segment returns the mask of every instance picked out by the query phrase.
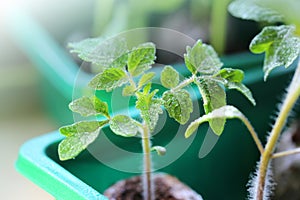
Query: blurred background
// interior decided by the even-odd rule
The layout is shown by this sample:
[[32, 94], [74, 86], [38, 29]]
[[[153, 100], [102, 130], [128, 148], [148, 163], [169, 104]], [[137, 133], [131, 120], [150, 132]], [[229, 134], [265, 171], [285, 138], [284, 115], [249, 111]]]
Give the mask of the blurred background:
[[[78, 70], [77, 66], [65, 49], [66, 45], [69, 41], [76, 41], [88, 37], [100, 36], [107, 37], [125, 30], [141, 27], [161, 27], [173, 29], [185, 34], [195, 39], [200, 39], [213, 43], [219, 54], [230, 53], [241, 50], [226, 44], [234, 38], [239, 47], [246, 49], [250, 39], [257, 33], [257, 25], [252, 22], [243, 22], [247, 25], [242, 28], [233, 25], [239, 25], [240, 21], [227, 15], [226, 7], [230, 0], [147, 0], [143, 1], [137, 0], [66, 0], [62, 1], [56, 0], [49, 1], [41, 0], [26, 0], [20, 1], [0, 1], [0, 121], [0, 133], [1, 137], [0, 144], [2, 158], [0, 162], [0, 193], [1, 199], [53, 199], [50, 195], [16, 172], [14, 166], [21, 144], [33, 137], [55, 130], [60, 126], [72, 122], [72, 116], [66, 107], [72, 98], [73, 84]], [[236, 40], [236, 33], [244, 31], [243, 36], [249, 39]], [[217, 4], [213, 10], [211, 4]], [[251, 32], [250, 28], [256, 30]]]

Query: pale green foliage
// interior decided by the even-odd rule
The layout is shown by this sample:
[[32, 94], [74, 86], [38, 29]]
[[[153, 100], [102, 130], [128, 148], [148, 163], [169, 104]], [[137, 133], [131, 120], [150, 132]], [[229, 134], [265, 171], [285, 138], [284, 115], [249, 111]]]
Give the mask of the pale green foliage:
[[152, 43], [144, 43], [135, 48], [132, 49], [128, 56], [128, 59], [127, 64], [129, 73], [133, 76], [135, 76], [139, 75], [145, 71], [151, 68], [151, 65], [154, 64], [156, 50], [155, 49], [155, 45]]
[[244, 74], [242, 70], [229, 68], [224, 68], [222, 69], [218, 72], [215, 74], [213, 75], [216, 77], [220, 77], [225, 79], [230, 82], [242, 82], [244, 78]]
[[182, 89], [174, 91], [167, 91], [163, 93], [163, 97], [162, 98], [164, 102], [164, 106], [168, 112], [170, 117], [174, 118], [175, 120], [181, 124], [185, 124], [189, 119], [190, 118], [190, 114], [193, 110], [193, 106], [192, 101], [190, 95], [186, 90]]
[[150, 90], [150, 84], [149, 84], [144, 88], [143, 92], [138, 92], [136, 93], [137, 99], [136, 104], [136, 108], [140, 110], [141, 114], [141, 116], [148, 126], [151, 132], [152, 131], [153, 131], [156, 125], [159, 118], [159, 114], [162, 114], [161, 103], [162, 102], [158, 99], [155, 99], [154, 97], [158, 90], [153, 90], [151, 93]]
[[[125, 55], [128, 53], [127, 45], [124, 39], [116, 38], [111, 38], [107, 40], [103, 40], [102, 38], [89, 38], [76, 43], [70, 43], [69, 46], [71, 49], [70, 53], [77, 53], [80, 58], [84, 61], [90, 62], [99, 66], [100, 66], [105, 69], [109, 67], [113, 64], [115, 66], [120, 66], [123, 62], [121, 61], [125, 58], [121, 57]], [[122, 64], [124, 67], [125, 65]]]
[[132, 85], [127, 85], [123, 88], [122, 93], [122, 95], [125, 96], [133, 96], [135, 94], [136, 90], [136, 88]]
[[289, 67], [293, 62], [299, 55], [300, 51], [300, 38], [293, 35], [296, 27], [292, 26], [281, 25], [283, 26], [275, 26], [265, 27], [252, 41], [250, 45], [250, 50], [254, 53], [261, 53], [265, 52], [264, 70], [265, 74], [264, 79], [266, 80], [271, 70], [277, 67], [282, 66]]
[[204, 44], [199, 39], [197, 42], [192, 48], [188, 46], [186, 50], [187, 52], [184, 56], [185, 62], [188, 69], [194, 74], [198, 72], [202, 74], [213, 74], [219, 71], [223, 64], [222, 63], [218, 57], [216, 52], [214, 50], [210, 45]]
[[237, 69], [225, 68], [223, 69], [222, 69], [217, 73], [214, 76], [213, 80], [222, 84], [227, 88], [230, 89], [235, 89], [242, 93], [253, 105], [256, 105], [255, 99], [254, 99], [250, 90], [243, 84], [242, 83], [244, 76], [244, 75], [243, 71]]
[[[159, 89], [151, 90], [152, 80], [155, 76], [155, 72], [147, 72], [154, 63], [156, 50], [154, 43], [145, 43], [133, 48], [131, 51], [128, 50], [126, 44], [123, 40], [114, 40], [102, 42], [96, 39], [90, 39], [76, 44], [72, 44], [73, 52], [78, 53], [83, 60], [96, 64], [102, 67], [99, 73], [90, 81], [89, 86], [96, 90], [103, 90], [110, 91], [118, 87], [124, 86], [122, 92], [122, 96], [132, 96], [136, 99], [135, 106], [140, 112], [141, 121], [137, 121], [129, 116], [123, 115], [110, 116], [107, 103], [103, 102], [95, 96], [91, 97], [83, 97], [72, 102], [69, 107], [73, 111], [87, 117], [93, 115], [103, 115], [108, 119], [104, 121], [79, 122], [69, 126], [63, 127], [59, 131], [68, 137], [60, 143], [59, 150], [60, 158], [64, 160], [73, 158], [88, 146], [97, 137], [102, 126], [108, 123], [113, 133], [120, 136], [127, 137], [136, 136], [139, 132], [143, 136], [141, 140], [149, 139], [156, 126], [159, 119], [159, 115], [163, 113], [162, 106], [164, 106], [170, 117], [174, 119], [181, 124], [187, 123], [193, 110], [193, 105], [191, 97], [188, 91], [183, 88], [192, 83], [196, 83], [203, 98], [204, 109], [206, 114], [208, 115], [221, 107], [226, 105], [226, 95], [222, 85], [230, 89], [236, 89], [243, 93], [252, 103], [255, 102], [248, 88], [241, 83], [244, 77], [243, 71], [229, 68], [221, 69], [223, 64], [212, 47], [203, 43], [199, 40], [193, 47], [187, 47], [187, 53], [184, 55], [187, 68], [194, 74], [180, 83], [179, 74], [172, 66], [166, 66], [161, 73], [161, 82], [164, 87], [170, 89], [163, 93], [161, 98], [157, 96]], [[218, 135], [223, 132], [226, 116], [223, 117], [213, 118], [208, 119], [208, 120], [213, 131]], [[156, 151], [160, 155], [164, 155], [166, 151], [165, 147], [157, 146], [151, 147], [149, 145], [148, 150]], [[193, 125], [189, 130], [195, 130], [199, 125]], [[100, 52], [98, 51], [100, 46], [106, 48], [101, 48]]]
[[271, 23], [279, 22], [283, 22], [284, 20], [284, 16], [280, 13], [274, 9], [271, 8], [270, 4], [272, 4], [272, 1], [254, 0], [235, 0], [229, 5], [228, 9], [231, 14], [236, 17], [249, 20], [254, 20], [259, 22], [263, 22], [263, 21]]
[[[216, 82], [212, 80], [207, 80], [203, 79], [196, 83], [202, 96], [204, 109], [206, 114], [210, 113], [211, 112], [216, 109], [226, 105], [226, 94], [223, 88]], [[226, 119], [224, 118], [218, 118], [216, 119], [211, 119], [209, 122], [211, 128], [214, 132], [215, 134], [220, 135], [223, 131], [225, 125]]]
[[138, 88], [140, 88], [146, 84], [148, 83], [154, 78], [155, 74], [154, 72], [149, 72], [144, 74], [143, 74], [139, 81], [138, 86]]
[[103, 90], [110, 91], [116, 88], [121, 86], [127, 82], [128, 82], [128, 78], [125, 71], [123, 69], [115, 68], [109, 68], [98, 74], [90, 81], [89, 86], [97, 90]]
[[91, 143], [96, 139], [102, 126], [103, 126], [108, 123], [108, 119], [104, 121], [84, 121], [80, 122], [67, 126], [62, 127], [61, 126], [60, 131], [63, 135], [67, 136], [59, 145], [58, 150], [59, 154], [59, 158], [62, 160], [66, 160], [71, 159], [75, 157], [82, 151]]
[[[218, 108], [207, 114], [202, 116], [190, 124], [187, 129], [185, 133], [185, 137], [187, 138], [191, 136], [201, 124], [205, 122], [209, 122], [216, 119], [222, 119], [226, 118], [228, 119], [237, 118], [243, 120], [241, 121], [245, 121], [246, 118], [245, 117], [238, 109], [232, 106], [224, 106], [219, 108]], [[218, 134], [219, 136], [222, 132]]]
[[113, 132], [118, 135], [125, 137], [130, 137], [134, 136], [138, 133], [139, 129], [138, 122], [128, 116], [124, 115], [115, 115], [110, 121], [110, 127]]
[[95, 96], [92, 97], [82, 97], [73, 101], [69, 105], [70, 110], [71, 110], [80, 114], [85, 117], [95, 115], [103, 115], [109, 118], [108, 107], [107, 103], [102, 101]]
[[161, 71], [161, 75], [160, 79], [163, 86], [170, 89], [176, 87], [179, 83], [179, 75], [177, 71], [171, 66], [165, 66], [162, 72]]

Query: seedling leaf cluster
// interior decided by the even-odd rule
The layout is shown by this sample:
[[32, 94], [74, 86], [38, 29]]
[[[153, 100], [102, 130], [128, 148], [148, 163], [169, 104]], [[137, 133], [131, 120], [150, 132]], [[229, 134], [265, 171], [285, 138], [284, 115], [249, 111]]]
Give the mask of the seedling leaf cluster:
[[[160, 77], [161, 84], [165, 89], [159, 93], [159, 89], [152, 88], [152, 80], [156, 74], [150, 70], [155, 63], [156, 55], [155, 45], [150, 42], [138, 45], [129, 50], [124, 39], [115, 39], [104, 41], [101, 39], [87, 39], [78, 43], [70, 44], [71, 52], [78, 53], [79, 57], [86, 62], [90, 62], [99, 67], [99, 71], [87, 85], [94, 90], [104, 90], [108, 92], [117, 88], [122, 87], [122, 96], [131, 96], [136, 99], [135, 104], [135, 108], [139, 110], [140, 120], [135, 119], [131, 116], [123, 115], [114, 115], [109, 112], [108, 104], [100, 99], [96, 96], [82, 97], [70, 103], [69, 108], [74, 112], [78, 113], [84, 117], [95, 116], [97, 120], [91, 121], [82, 121], [60, 128], [60, 132], [67, 137], [59, 144], [59, 156], [61, 160], [65, 160], [74, 158], [98, 137], [99, 132], [103, 126], [109, 126], [113, 133], [119, 136], [128, 137], [136, 136], [141, 137], [144, 160], [144, 198], [149, 199], [153, 198], [151, 182], [152, 163], [151, 160], [151, 151], [156, 151], [159, 155], [163, 155], [167, 152], [163, 146], [151, 146], [152, 131], [153, 132], [159, 119], [159, 115], [163, 113], [163, 108], [168, 112], [169, 116], [180, 124], [184, 124], [188, 122], [193, 111], [193, 105], [190, 93], [184, 88], [192, 84], [195, 84], [202, 96], [203, 104], [206, 115], [217, 109], [227, 105], [226, 98], [225, 88], [238, 90], [248, 98], [252, 104], [256, 104], [249, 89], [242, 83], [244, 76], [243, 71], [237, 69], [227, 68], [221, 68], [223, 64], [218, 57], [214, 49], [209, 45], [203, 44], [199, 39], [192, 48], [188, 46], [184, 58], [187, 68], [192, 74], [181, 81], [180, 74], [170, 65], [165, 66], [161, 72]], [[207, 119], [211, 128], [215, 134], [220, 135], [223, 131], [227, 115], [220, 118], [213, 117]], [[189, 136], [196, 129], [188, 129], [186, 135]]]

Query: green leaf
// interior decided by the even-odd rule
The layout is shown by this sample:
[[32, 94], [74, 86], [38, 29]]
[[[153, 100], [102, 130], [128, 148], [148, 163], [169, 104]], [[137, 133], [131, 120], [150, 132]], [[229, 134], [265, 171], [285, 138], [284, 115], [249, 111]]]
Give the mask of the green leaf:
[[[226, 94], [223, 88], [216, 82], [212, 80], [208, 79], [201, 79], [200, 81], [196, 82], [197, 85], [201, 94], [203, 100], [203, 104], [206, 115], [216, 109], [226, 105]], [[211, 119], [209, 122], [211, 128], [217, 135], [221, 134], [224, 128], [226, 120], [225, 118], [219, 118], [217, 119]]]
[[161, 146], [155, 146], [151, 148], [151, 151], [156, 151], [159, 156], [164, 156], [166, 153], [166, 148], [165, 148]]
[[141, 112], [141, 116], [146, 123], [150, 130], [151, 131], [153, 131], [155, 129], [157, 122], [159, 118], [159, 114], [162, 114], [161, 103], [161, 101], [157, 99], [153, 98], [156, 93], [159, 90], [155, 90], [150, 93], [149, 92], [149, 87], [145, 87], [143, 91], [144, 92], [137, 92], [136, 95], [137, 95], [136, 108], [140, 110]]
[[165, 66], [162, 72], [161, 73], [161, 82], [163, 86], [170, 89], [176, 87], [179, 83], [179, 73], [171, 66]]
[[244, 78], [244, 72], [242, 70], [229, 68], [224, 68], [222, 69], [215, 74], [214, 76], [223, 78], [227, 80], [227, 81], [234, 82], [238, 82], [236, 83], [242, 82], [242, 81]]
[[129, 54], [128, 56], [128, 60], [127, 64], [129, 73], [133, 76], [136, 76], [151, 68], [151, 65], [154, 64], [155, 56], [156, 48], [155, 50], [155, 45], [152, 43], [144, 43], [133, 49], [132, 50]]
[[299, 55], [300, 51], [300, 38], [293, 35], [296, 27], [292, 26], [281, 25], [283, 26], [275, 26], [265, 27], [251, 42], [250, 46], [250, 50], [254, 53], [260, 53], [265, 52], [264, 68], [263, 69], [265, 74], [264, 79], [266, 80], [271, 70], [277, 67], [282, 66], [289, 67], [293, 62]]
[[100, 122], [96, 121], [89, 121], [79, 122], [69, 126], [62, 127], [60, 130], [61, 133], [67, 136], [63, 141], [61, 141], [58, 147], [58, 152], [60, 160], [66, 160], [75, 158], [79, 153], [86, 149], [88, 145], [92, 143], [97, 137], [101, 128], [101, 127], [108, 123], [108, 120]]
[[255, 106], [256, 104], [256, 102], [251, 92], [244, 84], [240, 83], [233, 82], [229, 82], [224, 86], [227, 87], [229, 89], [234, 89], [240, 92]]
[[143, 75], [140, 79], [138, 84], [138, 88], [140, 88], [144, 85], [148, 83], [152, 80], [155, 75], [155, 74], [154, 72], [151, 72], [147, 73], [143, 74]]
[[89, 132], [93, 132], [97, 130], [99, 128], [103, 126], [108, 123], [108, 120], [103, 120], [105, 121], [83, 121], [75, 123], [71, 125], [64, 126], [59, 129], [60, 133], [68, 137], [74, 135], [78, 133]]
[[163, 93], [163, 97], [162, 98], [164, 102], [164, 106], [168, 112], [170, 117], [175, 119], [175, 120], [181, 124], [185, 124], [189, 119], [190, 118], [190, 114], [193, 110], [193, 106], [191, 98], [189, 94], [186, 90], [182, 89], [174, 91], [167, 91]]
[[134, 95], [134, 94], [136, 90], [136, 88], [132, 85], [127, 85], [123, 88], [122, 92], [122, 95], [125, 96], [130, 96]]
[[284, 17], [282, 14], [271, 8], [267, 1], [257, 0], [235, 0], [229, 5], [228, 9], [231, 14], [236, 17], [248, 20], [252, 20], [260, 22], [270, 22], [268, 23], [282, 22], [284, 21]]
[[227, 88], [230, 89], [235, 89], [240, 92], [254, 105], [256, 105], [255, 99], [253, 97], [251, 92], [245, 85], [241, 83], [244, 77], [244, 74], [242, 70], [228, 68], [224, 68], [214, 75], [214, 77], [215, 78], [211, 79], [222, 84]]
[[107, 92], [112, 90], [116, 88], [121, 86], [127, 82], [128, 82], [128, 78], [124, 70], [117, 68], [110, 68], [108, 69], [107, 69], [101, 73], [98, 74], [90, 81], [89, 86], [97, 90], [106, 90]]
[[110, 127], [113, 132], [117, 135], [119, 135], [125, 137], [130, 137], [134, 136], [138, 133], [139, 129], [138, 122], [128, 116], [124, 115], [115, 115], [110, 121]]
[[[125, 40], [121, 38], [112, 38], [105, 40], [102, 39], [104, 38], [90, 38], [74, 43], [70, 43], [69, 46], [71, 48], [70, 52], [73, 53], [77, 53], [79, 57], [83, 60], [100, 66], [104, 68], [111, 66], [114, 61], [120, 59], [120, 57], [122, 61], [123, 57], [122, 56], [127, 54], [128, 52], [127, 45]], [[120, 61], [121, 60], [117, 61], [118, 65], [122, 62]]]
[[91, 97], [82, 97], [73, 101], [69, 104], [69, 108], [74, 112], [76, 112], [80, 114], [85, 117], [89, 116], [96, 115], [100, 114], [105, 116], [109, 118], [108, 107], [107, 103], [106, 102], [102, 102], [100, 99], [95, 96]]
[[[236, 108], [232, 106], [224, 106], [217, 109], [216, 109], [209, 113], [205, 115], [204, 115], [191, 123], [188, 127], [185, 133], [185, 137], [187, 138], [191, 136], [201, 124], [205, 122], [209, 122], [216, 119], [222, 119], [226, 118], [228, 119], [237, 118], [241, 120], [245, 123], [246, 120], [247, 122], [247, 118]], [[222, 132], [218, 133], [215, 134], [219, 136], [220, 136]]]
[[184, 56], [185, 62], [187, 66], [187, 67], [194, 75], [197, 71], [203, 74], [213, 74], [219, 71], [223, 64], [219, 59], [217, 54], [213, 48], [209, 45], [203, 44], [199, 39], [197, 42], [192, 48], [188, 46], [187, 48], [187, 52]]

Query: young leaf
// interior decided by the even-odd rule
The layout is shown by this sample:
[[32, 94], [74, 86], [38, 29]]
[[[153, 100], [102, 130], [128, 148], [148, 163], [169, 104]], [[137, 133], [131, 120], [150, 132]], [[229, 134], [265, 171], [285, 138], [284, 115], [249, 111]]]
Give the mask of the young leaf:
[[100, 114], [105, 116], [109, 118], [108, 107], [108, 106], [106, 102], [102, 102], [100, 99], [95, 96], [91, 97], [82, 97], [71, 102], [69, 105], [70, 110], [71, 110], [80, 114], [85, 117], [89, 116], [96, 115]]
[[61, 141], [58, 147], [58, 152], [60, 160], [66, 160], [75, 158], [80, 152], [87, 148], [87, 146], [93, 142], [97, 137], [102, 126], [103, 126], [108, 123], [108, 120], [100, 122], [96, 121], [89, 121], [79, 122], [69, 126], [67, 126], [60, 128], [60, 132], [65, 135], [68, 136], [62, 141]]
[[193, 110], [193, 106], [191, 98], [189, 94], [186, 90], [182, 89], [174, 91], [165, 91], [162, 98], [164, 102], [164, 106], [168, 112], [170, 117], [174, 118], [175, 120], [181, 124], [185, 124], [189, 119], [190, 118], [190, 114]]
[[140, 88], [144, 85], [148, 83], [152, 80], [155, 75], [155, 74], [154, 72], [151, 72], [147, 73], [143, 74], [143, 75], [140, 79], [138, 84], [138, 88]]
[[159, 156], [162, 156], [166, 154], [166, 148], [165, 148], [161, 146], [153, 146], [151, 149], [151, 151], [156, 151]]
[[170, 89], [176, 87], [179, 83], [179, 73], [171, 66], [165, 66], [162, 72], [161, 73], [161, 82], [163, 86]]
[[129, 73], [133, 76], [136, 76], [151, 68], [151, 65], [154, 64], [155, 56], [155, 45], [152, 43], [144, 43], [133, 49], [132, 50], [129, 54], [128, 56], [128, 60], [127, 64]]
[[89, 83], [89, 86], [97, 90], [102, 90], [111, 91], [111, 90], [121, 86], [125, 83], [128, 82], [128, 78], [126, 74], [122, 69], [116, 68], [109, 68], [107, 69], [101, 73], [97, 74]]
[[235, 0], [229, 5], [228, 10], [233, 16], [244, 19], [248, 20], [252, 20], [260, 22], [267, 22], [272, 23], [281, 22], [285, 21], [283, 15], [275, 10], [271, 9], [270, 6], [268, 6], [266, 1], [256, 0]]
[[110, 127], [113, 132], [117, 135], [119, 135], [125, 137], [130, 137], [134, 136], [138, 133], [139, 129], [138, 122], [128, 116], [124, 115], [115, 115], [110, 121]]
[[[211, 120], [218, 119], [222, 119], [226, 118], [228, 119], [237, 118], [241, 120], [245, 123], [247, 121], [248, 121], [246, 117], [236, 108], [232, 106], [224, 106], [217, 109], [216, 109], [209, 113], [205, 115], [204, 115], [193, 122], [189, 125], [185, 133], [185, 137], [187, 138], [191, 136], [200, 125], [205, 122], [210, 122]], [[222, 132], [218, 133], [215, 134], [219, 136], [220, 136]]]
[[279, 66], [285, 66], [286, 68], [290, 66], [293, 62], [299, 55], [300, 51], [300, 38], [293, 35], [296, 27], [292, 26], [281, 25], [283, 26], [274, 26], [266, 27], [251, 41], [250, 46], [250, 50], [254, 53], [260, 53], [265, 52], [265, 56], [264, 67], [263, 69], [265, 74], [264, 79], [266, 80], [271, 70]]
[[103, 120], [105, 121], [83, 121], [75, 123], [71, 125], [64, 126], [59, 129], [60, 133], [68, 137], [74, 135], [78, 133], [87, 132], [93, 132], [97, 130], [99, 128], [103, 126], [108, 123], [108, 120]]
[[199, 39], [197, 42], [192, 48], [188, 46], [187, 48], [187, 52], [184, 56], [185, 62], [187, 66], [187, 67], [194, 75], [197, 71], [203, 74], [213, 74], [219, 71], [223, 64], [219, 59], [216, 52], [214, 50], [210, 45], [203, 44]]
[[159, 114], [162, 114], [161, 103], [158, 99], [155, 99], [153, 98], [157, 91], [158, 90], [155, 90], [150, 93], [148, 87], [145, 87], [143, 92], [137, 92], [136, 95], [137, 95], [136, 108], [140, 110], [141, 112], [141, 116], [148, 126], [151, 132], [152, 131], [155, 129], [157, 122], [159, 118]]
[[224, 68], [222, 69], [215, 74], [214, 76], [219, 77], [221, 77], [227, 80], [227, 81], [234, 82], [242, 82], [242, 81], [244, 78], [244, 72], [242, 70], [229, 68]]
[[[207, 79], [203, 80], [201, 79], [200, 81], [196, 82], [197, 85], [201, 94], [203, 100], [203, 104], [206, 115], [216, 109], [226, 105], [226, 94], [223, 88], [216, 82], [212, 80]], [[225, 118], [219, 118], [215, 119], [212, 119], [208, 122], [211, 128], [217, 135], [221, 134], [224, 128], [226, 120]]]
[[228, 82], [228, 83], [224, 85], [229, 89], [234, 89], [240, 92], [255, 106], [256, 104], [256, 102], [251, 92], [244, 84], [236, 82]]
[[110, 66], [115, 60], [118, 60], [118, 58], [122, 58], [122, 56], [127, 54], [128, 50], [127, 45], [124, 39], [117, 38], [113, 38], [106, 40], [101, 39], [103, 38], [90, 38], [79, 42], [74, 43], [70, 43], [69, 46], [71, 49], [70, 53], [77, 53], [80, 58], [85, 61], [90, 62], [103, 67], [105, 68]]
[[122, 92], [122, 95], [125, 96], [130, 96], [134, 95], [134, 94], [136, 90], [136, 88], [132, 85], [127, 85], [123, 88]]
[[214, 76], [213, 80], [214, 80], [224, 85], [226, 88], [231, 89], [235, 89], [242, 93], [253, 105], [256, 105], [255, 99], [253, 97], [251, 92], [245, 85], [241, 83], [244, 77], [244, 75], [243, 71], [237, 69], [225, 68], [223, 69], [222, 69], [217, 73]]

